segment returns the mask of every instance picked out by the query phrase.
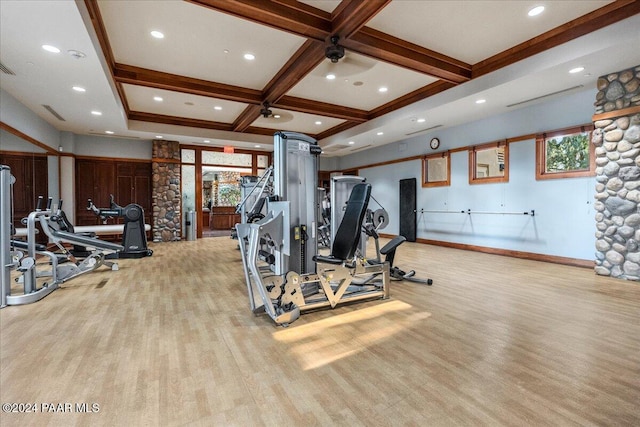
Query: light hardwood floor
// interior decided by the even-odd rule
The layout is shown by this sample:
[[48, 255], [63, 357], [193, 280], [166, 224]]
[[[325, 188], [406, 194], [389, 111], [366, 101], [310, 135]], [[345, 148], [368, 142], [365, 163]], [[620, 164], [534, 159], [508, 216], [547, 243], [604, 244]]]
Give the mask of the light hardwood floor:
[[120, 261], [120, 271], [96, 272], [69, 283], [36, 304], [0, 309], [0, 402], [5, 403], [98, 403], [98, 413], [0, 413], [0, 426], [91, 425], [124, 426], [151, 425], [258, 426], [506, 425], [510, 426], [551, 425], [640, 425], [640, 284], [595, 276], [593, 270], [408, 243], [398, 249], [397, 263], [435, 281], [433, 286], [393, 282], [391, 298], [306, 314], [288, 328], [276, 327], [267, 317], [250, 314], [236, 242], [226, 238], [211, 238], [190, 242], [155, 244], [152, 258]]

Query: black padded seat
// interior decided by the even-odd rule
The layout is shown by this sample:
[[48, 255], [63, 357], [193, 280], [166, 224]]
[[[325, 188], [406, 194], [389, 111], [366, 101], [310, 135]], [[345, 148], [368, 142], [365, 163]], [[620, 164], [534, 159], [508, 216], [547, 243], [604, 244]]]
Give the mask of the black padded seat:
[[317, 255], [312, 258], [316, 262], [338, 265], [353, 257], [356, 251], [360, 238], [362, 225], [369, 201], [371, 190], [371, 185], [367, 183], [361, 183], [354, 186], [348, 200], [344, 216], [336, 232], [330, 255], [328, 256]]
[[403, 236], [397, 236], [386, 244], [385, 245], [380, 251], [381, 255], [386, 255], [390, 252], [395, 250], [399, 245], [406, 241], [406, 238]]

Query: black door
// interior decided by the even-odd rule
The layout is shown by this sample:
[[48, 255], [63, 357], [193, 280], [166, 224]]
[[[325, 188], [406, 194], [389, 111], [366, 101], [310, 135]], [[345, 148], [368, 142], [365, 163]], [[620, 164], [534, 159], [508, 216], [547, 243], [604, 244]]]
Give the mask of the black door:
[[399, 216], [400, 220], [399, 227], [399, 234], [405, 237], [407, 241], [414, 242], [416, 241], [417, 226], [416, 203], [416, 179], [414, 178], [400, 180], [400, 203]]

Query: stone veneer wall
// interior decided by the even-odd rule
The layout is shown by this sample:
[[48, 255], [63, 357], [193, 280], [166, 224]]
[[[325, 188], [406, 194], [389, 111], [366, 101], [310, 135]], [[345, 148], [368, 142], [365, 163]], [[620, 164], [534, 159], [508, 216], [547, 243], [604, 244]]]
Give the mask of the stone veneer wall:
[[592, 141], [595, 146], [596, 160], [596, 202], [594, 206], [596, 211], [596, 263], [595, 270], [597, 274], [632, 280], [640, 280], [640, 66], [600, 77], [597, 84], [599, 92], [596, 97], [596, 111]]
[[153, 217], [153, 242], [177, 241], [181, 240], [181, 171], [179, 142], [173, 141], [154, 140], [152, 150], [152, 195]]

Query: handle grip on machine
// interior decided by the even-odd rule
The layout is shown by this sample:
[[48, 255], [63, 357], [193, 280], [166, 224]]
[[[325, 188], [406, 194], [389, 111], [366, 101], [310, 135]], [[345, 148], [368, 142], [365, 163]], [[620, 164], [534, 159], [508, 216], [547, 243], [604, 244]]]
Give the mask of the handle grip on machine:
[[98, 208], [93, 204], [92, 199], [88, 199], [88, 205], [87, 209], [92, 211], [106, 221], [108, 218], [119, 217], [123, 216], [123, 208], [118, 205], [114, 202], [113, 195], [110, 195], [110, 201], [111, 209], [104, 209]]

